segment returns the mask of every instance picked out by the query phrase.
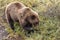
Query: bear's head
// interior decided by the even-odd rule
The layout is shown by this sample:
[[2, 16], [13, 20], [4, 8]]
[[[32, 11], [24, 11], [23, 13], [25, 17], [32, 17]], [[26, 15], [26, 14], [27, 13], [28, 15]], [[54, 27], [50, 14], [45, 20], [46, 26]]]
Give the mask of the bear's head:
[[33, 25], [34, 27], [38, 26], [39, 22], [39, 17], [38, 13], [37, 13], [31, 9], [27, 7], [24, 8], [23, 7], [20, 11], [20, 16], [21, 14], [20, 19], [21, 17], [20, 22], [21, 24], [25, 30], [32, 30]]

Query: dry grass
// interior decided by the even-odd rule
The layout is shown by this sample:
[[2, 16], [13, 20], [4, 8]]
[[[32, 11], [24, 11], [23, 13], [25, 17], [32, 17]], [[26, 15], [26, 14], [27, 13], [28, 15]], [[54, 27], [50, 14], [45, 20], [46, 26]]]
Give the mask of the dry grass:
[[[37, 29], [38, 29], [38, 31], [34, 33], [31, 34], [30, 37], [27, 37], [24, 35], [24, 30], [21, 29], [21, 28], [18, 27], [19, 25], [15, 24], [15, 26], [17, 26], [18, 27], [17, 29], [15, 29], [17, 34], [22, 35], [22, 37], [25, 37], [25, 40], [60, 40], [60, 9], [59, 9], [60, 8], [60, 0], [6, 0], [4, 1], [4, 0], [0, 0], [0, 14], [2, 16], [4, 12], [4, 9], [6, 7], [6, 5], [11, 2], [18, 1], [21, 2], [27, 6], [33, 9], [34, 10], [39, 13], [39, 17], [40, 17], [40, 24], [39, 24]], [[11, 35], [13, 31], [11, 31], [11, 29], [7, 27], [6, 28]], [[5, 24], [4, 24], [5, 25]], [[7, 25], [6, 26], [7, 26]], [[19, 30], [20, 29], [20, 30]], [[20, 31], [21, 30], [21, 31]]]

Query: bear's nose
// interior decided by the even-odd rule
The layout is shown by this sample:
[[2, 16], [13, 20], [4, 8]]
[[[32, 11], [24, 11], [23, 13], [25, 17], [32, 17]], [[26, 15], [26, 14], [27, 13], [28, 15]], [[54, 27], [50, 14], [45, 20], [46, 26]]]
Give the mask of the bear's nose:
[[39, 22], [35, 22], [34, 24], [35, 26], [39, 25]]
[[37, 24], [39, 24], [39, 22], [34, 23]]
[[39, 22], [34, 23], [37, 24], [39, 24]]

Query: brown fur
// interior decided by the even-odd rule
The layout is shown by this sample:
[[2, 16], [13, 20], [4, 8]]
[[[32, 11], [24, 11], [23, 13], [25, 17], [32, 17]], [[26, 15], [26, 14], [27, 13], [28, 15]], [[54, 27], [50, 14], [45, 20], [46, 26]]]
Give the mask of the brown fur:
[[19, 22], [19, 23], [24, 29], [29, 30], [30, 28], [31, 26], [32, 28], [32, 25], [36, 26], [39, 22], [39, 18], [38, 13], [37, 13], [28, 7], [27, 7], [21, 3], [19, 2], [15, 2], [8, 4], [5, 11], [6, 19], [8, 23], [9, 23], [11, 28], [14, 30], [14, 24], [13, 26], [14, 22]]

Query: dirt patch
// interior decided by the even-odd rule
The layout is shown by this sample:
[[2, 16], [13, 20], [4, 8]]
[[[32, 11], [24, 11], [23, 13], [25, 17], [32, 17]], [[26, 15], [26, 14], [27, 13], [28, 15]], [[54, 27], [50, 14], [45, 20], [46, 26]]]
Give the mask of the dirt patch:
[[5, 26], [9, 26], [7, 24], [1, 16], [0, 17], [0, 40], [23, 40], [25, 39], [20, 36], [15, 34], [16, 33], [12, 33], [13, 35], [12, 37], [11, 34], [7, 32], [6, 28], [8, 28]]

